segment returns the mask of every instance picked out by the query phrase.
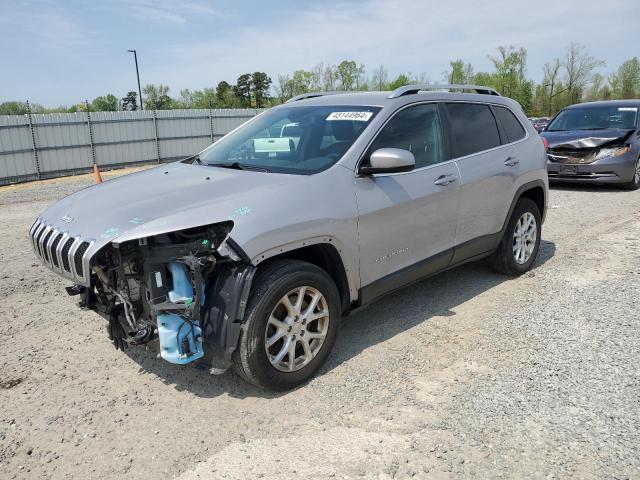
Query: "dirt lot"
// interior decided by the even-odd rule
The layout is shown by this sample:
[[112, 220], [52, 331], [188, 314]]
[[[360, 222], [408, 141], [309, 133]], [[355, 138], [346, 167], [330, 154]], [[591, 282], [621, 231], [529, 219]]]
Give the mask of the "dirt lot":
[[284, 395], [270, 395], [246, 384], [230, 372], [218, 377], [196, 369], [172, 366], [141, 347], [122, 354], [108, 342], [103, 321], [94, 314], [80, 311], [62, 289], [67, 283], [37, 263], [25, 235], [35, 216], [48, 204], [91, 182], [87, 176], [0, 189], [0, 478], [213, 478], [246, 479], [299, 478], [383, 479], [396, 478], [640, 478], [640, 335], [638, 315], [640, 280], [640, 193], [598, 188], [553, 188], [539, 261], [531, 274], [510, 281], [479, 264], [464, 266], [389, 296], [347, 318], [329, 364], [309, 385]]

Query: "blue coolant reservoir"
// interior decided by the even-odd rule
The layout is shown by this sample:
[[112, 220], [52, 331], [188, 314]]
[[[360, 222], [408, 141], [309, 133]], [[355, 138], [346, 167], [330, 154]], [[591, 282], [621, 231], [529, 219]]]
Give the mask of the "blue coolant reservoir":
[[202, 340], [202, 334], [199, 321], [189, 321], [177, 314], [160, 314], [157, 318], [161, 357], [169, 362], [177, 364], [185, 364], [201, 358], [204, 354]]
[[[195, 320], [188, 320], [178, 314], [170, 313], [165, 313], [157, 316], [158, 329], [161, 357], [172, 363], [179, 364], [185, 364], [203, 357], [202, 333], [199, 321]], [[168, 293], [169, 300], [173, 303], [190, 304], [193, 300], [194, 294], [187, 265], [177, 262], [172, 262], [167, 265], [172, 278], [173, 288]]]
[[173, 303], [190, 303], [193, 299], [194, 294], [193, 289], [188, 272], [188, 268], [185, 264], [177, 262], [172, 262], [168, 264], [168, 269], [171, 275], [173, 282], [173, 289], [168, 292], [169, 300]]

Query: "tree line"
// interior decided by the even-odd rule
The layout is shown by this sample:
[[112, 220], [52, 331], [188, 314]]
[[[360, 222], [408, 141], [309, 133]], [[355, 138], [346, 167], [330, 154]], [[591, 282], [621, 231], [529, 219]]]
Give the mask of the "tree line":
[[[391, 79], [388, 70], [383, 64], [377, 67], [368, 74], [365, 65], [352, 60], [345, 60], [335, 65], [320, 63], [309, 70], [297, 70], [289, 74], [277, 75], [277, 84], [264, 72], [247, 73], [239, 76], [234, 84], [222, 80], [215, 87], [198, 90], [182, 89], [177, 97], [171, 97], [169, 86], [149, 84], [143, 88], [144, 109], [262, 108], [277, 105], [296, 95], [317, 91], [376, 91], [392, 90], [404, 85], [434, 83], [474, 84], [492, 87], [502, 94], [518, 101], [529, 116], [550, 116], [566, 106], [584, 101], [633, 98], [640, 98], [640, 61], [637, 56], [629, 59], [606, 75], [599, 72], [605, 66], [605, 62], [590, 55], [582, 45], [574, 42], [567, 46], [563, 54], [544, 65], [542, 82], [537, 83], [527, 77], [527, 50], [511, 46], [499, 46], [494, 54], [488, 56], [492, 67], [492, 71], [476, 71], [473, 65], [461, 59], [452, 60], [442, 74], [442, 79], [433, 82], [424, 74], [402, 73]], [[31, 105], [31, 111], [39, 113], [66, 111], [99, 111], [136, 110], [140, 107], [137, 92], [131, 91], [121, 98], [108, 94], [97, 97], [90, 102], [53, 109], [48, 109], [38, 105]], [[0, 103], [0, 114], [26, 114], [26, 104], [21, 102]]]

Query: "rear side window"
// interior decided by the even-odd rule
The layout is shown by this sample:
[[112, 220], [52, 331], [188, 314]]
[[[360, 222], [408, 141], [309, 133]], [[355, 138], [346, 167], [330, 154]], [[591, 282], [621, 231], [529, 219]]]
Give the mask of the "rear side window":
[[510, 143], [523, 139], [526, 135], [524, 128], [512, 112], [508, 108], [494, 106], [494, 110], [499, 121], [507, 137], [507, 142]]
[[461, 157], [497, 147], [501, 145], [500, 138], [496, 121], [488, 105], [464, 103], [447, 103], [446, 106], [449, 116], [451, 125], [451, 136], [453, 147], [457, 157]]

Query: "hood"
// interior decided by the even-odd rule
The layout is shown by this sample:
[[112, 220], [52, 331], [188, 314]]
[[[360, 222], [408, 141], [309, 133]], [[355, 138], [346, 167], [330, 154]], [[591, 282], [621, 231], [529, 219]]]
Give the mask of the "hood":
[[82, 190], [70, 195], [47, 208], [40, 217], [47, 224], [89, 241], [95, 241], [91, 249], [95, 252], [110, 241], [118, 243], [148, 236], [231, 220], [236, 224], [252, 211], [260, 208], [253, 199], [268, 198], [281, 190], [306, 181], [307, 176], [268, 173], [186, 164], [177, 162], [117, 178]]
[[630, 137], [634, 130], [620, 129], [608, 129], [604, 130], [585, 130], [563, 131], [544, 131], [539, 134], [548, 141], [549, 148], [584, 149], [589, 149], [622, 143]]

